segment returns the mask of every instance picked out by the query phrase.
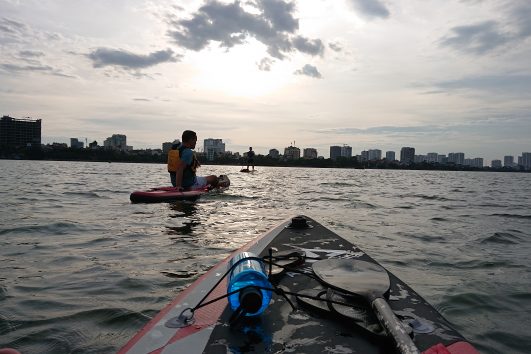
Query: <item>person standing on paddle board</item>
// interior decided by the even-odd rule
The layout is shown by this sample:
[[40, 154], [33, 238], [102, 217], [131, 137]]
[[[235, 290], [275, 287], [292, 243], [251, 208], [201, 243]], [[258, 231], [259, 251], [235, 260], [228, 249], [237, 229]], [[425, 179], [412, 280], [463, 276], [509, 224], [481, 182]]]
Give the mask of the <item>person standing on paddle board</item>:
[[178, 149], [180, 157], [180, 162], [176, 171], [176, 187], [186, 189], [193, 189], [206, 187], [208, 185], [213, 187], [217, 187], [219, 181], [218, 177], [214, 175], [204, 176], [197, 176], [196, 171], [200, 164], [195, 155], [193, 149], [195, 148], [197, 141], [197, 136], [195, 132], [190, 130], [185, 130], [182, 135], [182, 144]]
[[247, 153], [247, 170], [249, 170], [249, 166], [252, 166], [252, 170], [254, 171], [254, 159], [255, 153], [252, 149], [252, 147], [249, 147], [249, 151]]
[[173, 187], [176, 187], [176, 174], [180, 161], [180, 157], [179, 148], [181, 145], [181, 143], [179, 139], [177, 139], [173, 141], [171, 149], [168, 151], [167, 166], [170, 177], [171, 183]]

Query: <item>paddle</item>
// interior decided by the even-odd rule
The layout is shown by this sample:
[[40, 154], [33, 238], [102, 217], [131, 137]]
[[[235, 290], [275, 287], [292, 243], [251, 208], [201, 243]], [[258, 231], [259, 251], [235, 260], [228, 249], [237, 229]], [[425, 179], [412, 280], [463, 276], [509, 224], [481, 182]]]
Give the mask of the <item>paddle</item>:
[[390, 285], [390, 281], [387, 271], [382, 267], [376, 264], [360, 260], [346, 259], [327, 259], [316, 262], [312, 265], [313, 271], [322, 282], [331, 287], [348, 293], [362, 297], [367, 300], [375, 312], [381, 324], [395, 341], [400, 353], [405, 354], [419, 354], [420, 352], [416, 347], [401, 323], [396, 317], [383, 297], [389, 291]]

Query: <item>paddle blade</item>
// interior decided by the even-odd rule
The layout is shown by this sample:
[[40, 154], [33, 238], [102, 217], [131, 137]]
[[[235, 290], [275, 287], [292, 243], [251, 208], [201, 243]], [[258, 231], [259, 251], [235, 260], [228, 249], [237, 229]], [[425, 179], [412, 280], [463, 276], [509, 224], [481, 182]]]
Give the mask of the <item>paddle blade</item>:
[[400, 354], [419, 354], [420, 352], [412, 341], [404, 327], [398, 320], [389, 306], [383, 297], [389, 291], [390, 285], [390, 280], [387, 271], [382, 267], [376, 264], [364, 261], [349, 259], [329, 259], [316, 262], [312, 265], [314, 273], [324, 283], [333, 288], [341, 290], [348, 293], [364, 297], [372, 306], [378, 318], [380, 323], [394, 340]]
[[322, 282], [331, 287], [352, 294], [361, 296], [371, 302], [377, 297], [382, 297], [389, 291], [390, 283], [389, 277], [387, 271], [382, 267], [376, 264], [365, 261], [350, 259], [328, 259], [315, 262], [312, 266], [313, 272]]

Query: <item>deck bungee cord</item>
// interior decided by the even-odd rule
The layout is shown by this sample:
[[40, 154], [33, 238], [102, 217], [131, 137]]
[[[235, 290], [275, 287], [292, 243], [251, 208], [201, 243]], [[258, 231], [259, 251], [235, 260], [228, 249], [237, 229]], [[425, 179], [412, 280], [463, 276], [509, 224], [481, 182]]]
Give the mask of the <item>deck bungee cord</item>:
[[[318, 353], [347, 348], [367, 354], [378, 353], [477, 354], [477, 350], [431, 305], [414, 290], [354, 244], [306, 216], [298, 216], [287, 220], [243, 246], [202, 275], [178, 294], [176, 298], [147, 323], [121, 350], [120, 354], [165, 353], [192, 353], [257, 352], [272, 353], [287, 350], [298, 352]], [[391, 322], [408, 340], [404, 341], [390, 332], [385, 325], [386, 318], [395, 319]], [[374, 306], [374, 300], [387, 306]], [[381, 317], [381, 308], [388, 313]]]
[[[188, 307], [182, 310], [180, 314], [176, 317], [169, 319], [164, 325], [170, 328], [180, 328], [192, 325], [194, 322], [194, 313], [199, 309], [229, 297], [236, 294], [244, 294], [249, 290], [254, 290], [261, 294], [263, 290], [284, 297], [294, 311], [298, 309], [289, 298], [288, 294], [298, 299], [303, 298], [320, 301], [323, 301], [322, 295], [327, 294], [325, 301], [329, 306], [333, 304], [347, 307], [356, 308], [357, 305], [343, 301], [334, 300], [331, 295], [330, 288], [318, 292], [316, 296], [297, 292], [288, 291], [277, 286], [273, 278], [280, 275], [285, 271], [301, 274], [310, 278], [323, 282], [322, 278], [316, 275], [302, 271], [292, 266], [304, 263], [306, 256], [305, 252], [296, 250], [285, 253], [281, 255], [274, 256], [272, 248], [269, 248], [269, 255], [264, 257], [250, 256], [245, 256], [230, 264], [227, 270], [216, 283], [203, 297], [194, 307]], [[248, 285], [233, 291], [229, 291], [225, 294], [205, 302], [208, 297], [219, 285], [225, 278], [229, 275], [241, 264], [249, 261], [264, 262], [268, 264], [269, 270], [267, 278], [271, 287], [267, 287], [256, 285]], [[232, 326], [237, 324], [247, 315], [255, 313], [258, 310], [255, 301], [246, 302], [242, 301], [240, 305], [234, 310], [228, 322]], [[395, 338], [396, 333], [391, 334], [386, 328], [386, 332], [394, 338], [397, 343], [398, 347], [400, 353], [420, 353], [412, 341], [409, 336], [413, 334], [413, 330], [407, 330], [402, 323], [393, 323], [394, 327], [398, 326], [402, 328], [402, 332], [410, 339], [410, 343], [402, 338], [399, 339]], [[294, 259], [286, 264], [277, 263], [272, 260], [287, 260]], [[281, 273], [273, 274], [273, 266], [282, 269]], [[348, 290], [338, 288], [337, 290], [344, 290], [343, 296], [348, 296]], [[387, 313], [387, 317], [392, 316]]]

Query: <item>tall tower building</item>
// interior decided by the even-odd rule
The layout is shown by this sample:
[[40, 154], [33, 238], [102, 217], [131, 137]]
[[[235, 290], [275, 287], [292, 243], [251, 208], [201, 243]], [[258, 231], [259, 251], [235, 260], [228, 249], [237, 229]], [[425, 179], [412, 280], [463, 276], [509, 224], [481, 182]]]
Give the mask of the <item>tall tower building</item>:
[[204, 152], [208, 161], [212, 161], [214, 160], [216, 156], [221, 155], [225, 153], [225, 145], [222, 141], [222, 139], [217, 139], [207, 138], [209, 139], [204, 139]]
[[464, 165], [465, 163], [465, 154], [460, 152], [456, 152], [458, 153], [449, 153], [448, 156], [448, 163], [453, 163], [457, 165]]
[[524, 168], [526, 170], [531, 170], [531, 152], [523, 152], [522, 155], [522, 164], [521, 164]]
[[342, 157], [351, 158], [352, 156], [352, 147], [351, 147], [347, 145], [343, 145], [341, 148], [341, 155]]
[[125, 151], [127, 150], [126, 137], [126, 135], [120, 134], [113, 134], [112, 136], [107, 138], [104, 142], [104, 147], [110, 149], [116, 150]]
[[438, 153], [431, 152], [433, 153], [427, 153], [427, 162], [430, 163], [437, 163], [438, 161]]
[[33, 120], [28, 118], [18, 119], [7, 116], [3, 116], [0, 120], [0, 147], [5, 148], [15, 148], [31, 146], [36, 146], [40, 147], [41, 143], [41, 119]]
[[300, 157], [300, 149], [296, 147], [292, 146], [288, 147], [286, 147], [284, 151], [284, 155], [285, 159], [299, 159]]
[[330, 159], [334, 159], [333, 160], [337, 159], [337, 158], [342, 156], [342, 147], [340, 146], [330, 146]]
[[70, 147], [73, 149], [82, 149], [84, 148], [84, 144], [83, 142], [78, 140], [78, 138], [70, 138]]
[[386, 160], [390, 161], [394, 161], [395, 159], [395, 151], [386, 151]]
[[400, 158], [400, 162], [406, 164], [410, 164], [414, 162], [415, 154], [415, 148], [411, 147], [402, 147], [401, 149]]
[[368, 152], [368, 160], [373, 161], [382, 159], [381, 158], [381, 150], [377, 149], [370, 149]]
[[272, 158], [279, 158], [280, 152], [276, 149], [274, 148], [269, 150], [269, 154], [268, 155]]
[[511, 156], [508, 155], [504, 156], [504, 167], [508, 167], [510, 168], [514, 167], [514, 156]]
[[303, 158], [308, 159], [316, 159], [317, 157], [317, 150], [314, 148], [305, 148], [303, 151]]

